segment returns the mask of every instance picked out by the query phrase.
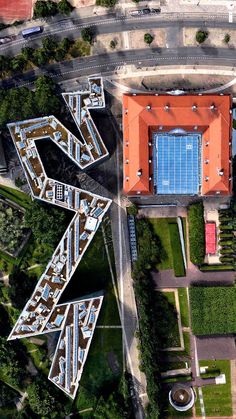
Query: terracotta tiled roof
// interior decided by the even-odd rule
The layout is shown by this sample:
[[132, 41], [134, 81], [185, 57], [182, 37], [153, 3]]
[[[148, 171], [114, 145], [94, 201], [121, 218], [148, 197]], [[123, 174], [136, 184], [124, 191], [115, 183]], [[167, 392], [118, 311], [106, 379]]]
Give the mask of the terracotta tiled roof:
[[[183, 96], [155, 95], [123, 95], [124, 156], [124, 192], [131, 195], [142, 194], [152, 194], [152, 183], [149, 179], [152, 173], [152, 164], [148, 163], [152, 153], [152, 148], [148, 144], [151, 140], [151, 132], [156, 130], [161, 126], [163, 131], [169, 131], [174, 128], [182, 128], [189, 131], [202, 133], [202, 176], [201, 195], [214, 195], [218, 193], [228, 196], [231, 192], [231, 166], [230, 162], [231, 154], [231, 143], [232, 119], [230, 111], [231, 105], [231, 95], [187, 95]], [[191, 109], [194, 104], [196, 106], [195, 110]], [[168, 104], [168, 110], [164, 108]]]

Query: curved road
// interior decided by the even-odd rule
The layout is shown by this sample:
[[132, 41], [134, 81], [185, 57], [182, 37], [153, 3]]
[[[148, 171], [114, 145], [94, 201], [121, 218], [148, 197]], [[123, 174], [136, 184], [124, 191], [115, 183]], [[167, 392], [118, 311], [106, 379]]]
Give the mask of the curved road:
[[24, 86], [32, 83], [38, 75], [46, 74], [50, 76], [57, 82], [83, 76], [87, 76], [95, 74], [111, 73], [115, 71], [117, 67], [132, 64], [139, 68], [143, 68], [153, 66], [154, 68], [165, 65], [193, 65], [230, 66], [231, 68], [236, 66], [236, 55], [234, 49], [224, 48], [219, 49], [208, 47], [182, 47], [171, 49], [149, 48], [133, 50], [127, 50], [94, 56], [79, 58], [69, 61], [65, 61], [61, 63], [50, 64], [45, 66], [41, 69], [36, 69], [0, 82], [0, 87], [6, 88]]

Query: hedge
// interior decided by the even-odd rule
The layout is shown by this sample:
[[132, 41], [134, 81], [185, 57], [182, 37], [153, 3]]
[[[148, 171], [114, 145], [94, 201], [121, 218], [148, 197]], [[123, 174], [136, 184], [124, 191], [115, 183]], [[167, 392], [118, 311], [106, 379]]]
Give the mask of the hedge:
[[219, 237], [221, 238], [219, 239], [228, 238], [233, 238], [233, 236], [232, 232], [228, 233], [223, 233], [225, 232], [221, 233], [220, 233]]
[[233, 253], [233, 249], [231, 248], [222, 248], [221, 250], [220, 248], [220, 252], [223, 256], [223, 254], [232, 254]]
[[200, 270], [204, 272], [205, 271], [223, 271], [234, 270], [234, 269], [233, 265], [230, 264], [226, 265], [221, 264], [217, 265], [202, 265], [200, 268]]
[[204, 222], [203, 211], [204, 211], [202, 201], [191, 205], [188, 210], [189, 235], [190, 255], [191, 262], [199, 266], [203, 262], [205, 254], [205, 235]]
[[233, 230], [233, 226], [231, 225], [226, 225], [228, 224], [224, 225], [226, 224], [221, 225], [223, 224], [220, 225], [220, 230]]
[[190, 301], [192, 325], [193, 334], [198, 335], [231, 334], [236, 332], [236, 287], [190, 287]]
[[234, 261], [234, 257], [230, 256], [222, 256], [221, 255], [220, 260], [222, 263], [226, 263], [230, 262], [230, 263]]
[[232, 246], [233, 242], [232, 240], [220, 240], [219, 242], [220, 246]]
[[176, 278], [177, 277], [181, 277], [185, 276], [185, 269], [183, 257], [181, 244], [179, 234], [178, 225], [175, 223], [169, 223], [168, 228], [169, 228], [170, 240], [172, 252], [173, 266]]

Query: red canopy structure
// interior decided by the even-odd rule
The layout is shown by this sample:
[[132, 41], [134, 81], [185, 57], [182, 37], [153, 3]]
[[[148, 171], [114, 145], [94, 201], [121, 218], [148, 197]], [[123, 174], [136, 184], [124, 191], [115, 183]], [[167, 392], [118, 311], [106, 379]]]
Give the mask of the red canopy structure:
[[205, 238], [206, 250], [206, 254], [215, 254], [216, 252], [216, 227], [215, 223], [206, 223], [205, 226]]

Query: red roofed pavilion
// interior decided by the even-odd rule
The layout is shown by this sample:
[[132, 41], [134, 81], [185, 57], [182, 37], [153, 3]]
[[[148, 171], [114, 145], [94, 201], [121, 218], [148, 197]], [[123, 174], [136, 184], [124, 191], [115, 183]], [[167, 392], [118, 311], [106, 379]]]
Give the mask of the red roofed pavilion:
[[220, 195], [230, 195], [232, 190], [231, 171], [231, 140], [232, 126], [231, 95], [184, 95], [180, 96], [162, 95], [133, 95], [125, 94], [123, 98], [123, 123], [124, 141], [123, 145], [124, 167], [124, 193], [128, 195], [177, 194]]

